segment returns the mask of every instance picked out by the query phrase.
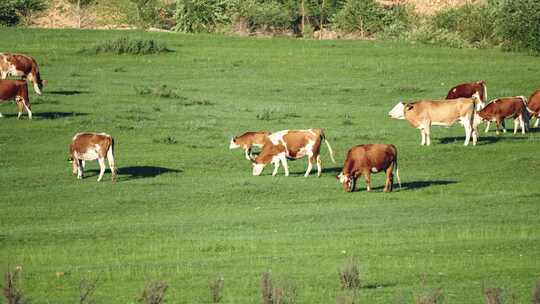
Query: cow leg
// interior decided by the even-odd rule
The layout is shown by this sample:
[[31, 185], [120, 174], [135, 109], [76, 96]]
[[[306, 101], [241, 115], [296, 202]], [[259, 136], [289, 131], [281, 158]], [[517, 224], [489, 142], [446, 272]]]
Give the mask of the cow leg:
[[499, 135], [500, 133], [500, 129], [501, 123], [500, 119], [497, 118], [496, 121], [496, 134]]
[[503, 117], [501, 121], [503, 133], [506, 133], [507, 132], [505, 124], [505, 120]]
[[98, 160], [100, 168], [100, 172], [97, 182], [101, 181], [105, 171], [106, 167], [105, 168], [105, 163], [104, 158], [100, 157]]
[[83, 177], [83, 169], [82, 162], [85, 162], [78, 159], [77, 159], [72, 160], [78, 162], [77, 171], [77, 177], [78, 179], [82, 179]]
[[521, 127], [522, 134], [525, 134], [525, 120], [523, 114], [519, 116]]
[[3, 116], [1, 112], [0, 114], [0, 118], [4, 117]]
[[366, 188], [369, 193], [371, 190], [371, 173], [368, 171], [367, 170], [364, 174], [364, 176], [366, 183]]
[[281, 158], [281, 162], [284, 168], [285, 174], [285, 176], [289, 176], [289, 171], [287, 161], [285, 154], [283, 154]]
[[85, 169], [86, 162], [84, 161], [86, 160], [82, 160], [81, 162], [83, 170], [84, 169]]
[[422, 128], [420, 129], [421, 133], [421, 144], [422, 146], [425, 145], [425, 130]]
[[306, 171], [304, 175], [304, 177], [308, 177], [312, 169], [312, 157], [310, 156], [308, 156], [308, 166]]
[[468, 122], [464, 122], [465, 136], [464, 146], [467, 146], [469, 144], [472, 132], [472, 127]]
[[485, 134], [486, 133], [488, 133], [490, 126], [490, 121], [488, 120], [486, 124]]
[[24, 105], [24, 106], [27, 112], [29, 119], [30, 121], [32, 118], [32, 112], [29, 107], [25, 104]]
[[280, 164], [281, 160], [280, 160], [274, 163], [274, 169], [272, 173], [272, 176], [275, 176], [277, 174]]
[[534, 127], [537, 128], [539, 126], [540, 120], [540, 116], [538, 116], [537, 115], [536, 120]]
[[430, 135], [430, 129], [428, 126], [425, 130], [426, 144], [428, 146], [432, 145], [431, 144]]
[[386, 180], [385, 185], [384, 192], [392, 192], [393, 188], [393, 164], [386, 169]]
[[18, 113], [17, 119], [19, 120], [22, 115], [24, 106], [22, 102], [18, 101], [16, 101], [16, 102]]
[[244, 150], [245, 152], [245, 158], [250, 161], [251, 161], [251, 149], [249, 148]]
[[514, 135], [517, 134], [518, 126], [519, 128], [520, 122], [519, 117], [515, 117], [517, 118], [514, 118], [514, 131], [513, 133]]
[[473, 126], [472, 131], [473, 146], [476, 146], [478, 138], [478, 130], [477, 128]]
[[321, 176], [322, 168], [321, 163], [321, 159], [320, 155], [317, 155], [316, 159], [317, 171], [317, 176], [319, 177]]
[[6, 79], [8, 74], [8, 71], [1, 71], [0, 74], [1, 79]]

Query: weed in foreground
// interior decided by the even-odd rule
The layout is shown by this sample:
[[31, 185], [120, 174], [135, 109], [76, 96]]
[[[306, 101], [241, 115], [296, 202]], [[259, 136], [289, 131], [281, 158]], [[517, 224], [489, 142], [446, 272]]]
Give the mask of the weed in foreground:
[[176, 144], [178, 143], [177, 139], [171, 136], [168, 136], [163, 138], [157, 139], [153, 139], [153, 143], [159, 143], [173, 145], [171, 144]]
[[145, 287], [138, 299], [138, 303], [151, 304], [159, 304], [164, 303], [165, 294], [168, 288], [168, 284], [164, 282], [156, 281], [151, 281], [146, 283]]
[[3, 293], [5, 297], [8, 304], [20, 304], [25, 303], [24, 295], [22, 290], [19, 286], [19, 277], [20, 269], [16, 268], [14, 272], [6, 271], [4, 280]]
[[430, 292], [426, 293], [416, 297], [415, 300], [415, 304], [440, 304], [444, 303], [444, 296], [443, 292], [441, 288], [440, 288]]
[[339, 275], [341, 287], [342, 290], [355, 290], [360, 289], [361, 285], [361, 281], [359, 267], [359, 263], [357, 259], [351, 257], [339, 271]]
[[536, 286], [533, 293], [533, 297], [531, 302], [534, 304], [540, 304], [540, 279], [536, 284]]
[[486, 302], [484, 303], [489, 304], [502, 304], [503, 302], [503, 291], [501, 288], [485, 287], [484, 286], [483, 291], [484, 297]]
[[221, 276], [209, 281], [209, 287], [212, 299], [212, 303], [218, 303], [222, 300], [223, 296], [224, 282], [224, 278]]
[[343, 293], [339, 293], [336, 298], [336, 304], [354, 304], [358, 303], [358, 293], [356, 292], [341, 292]]
[[96, 280], [90, 281], [86, 280], [82, 280], [79, 285], [79, 303], [82, 304], [94, 304], [96, 303], [93, 297], [97, 287], [97, 278]]

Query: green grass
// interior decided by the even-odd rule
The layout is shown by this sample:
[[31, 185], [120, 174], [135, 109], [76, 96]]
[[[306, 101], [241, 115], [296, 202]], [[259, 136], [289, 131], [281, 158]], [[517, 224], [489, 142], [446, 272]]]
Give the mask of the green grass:
[[[539, 133], [513, 136], [482, 133], [478, 147], [463, 147], [463, 128], [456, 126], [448, 129], [433, 127], [431, 147], [420, 147], [420, 133], [405, 122], [389, 119], [386, 112], [400, 100], [443, 97], [458, 82], [486, 79], [489, 97], [530, 94], [537, 86], [539, 58], [493, 50], [461, 50], [392, 43], [245, 38], [111, 31], [3, 29], [0, 50], [32, 54], [40, 64], [42, 76], [50, 82], [41, 98], [32, 93], [34, 121], [15, 120], [15, 104], [0, 104], [0, 112], [10, 117], [0, 119], [0, 272], [22, 265], [22, 286], [33, 303], [77, 303], [80, 280], [100, 278], [95, 296], [98, 303], [135, 303], [146, 282], [153, 279], [168, 282], [167, 303], [211, 303], [208, 280], [224, 276], [223, 303], [260, 303], [260, 275], [270, 270], [274, 280], [292, 282], [297, 288], [298, 303], [334, 303], [340, 288], [338, 271], [351, 256], [359, 259], [362, 284], [360, 303], [393, 303], [403, 298], [410, 303], [416, 295], [442, 288], [448, 303], [482, 303], [482, 287], [502, 287], [520, 303], [528, 303], [540, 271], [540, 246]], [[271, 177], [269, 167], [260, 178], [251, 176], [251, 167], [239, 150], [228, 151], [230, 136], [250, 130], [276, 130], [323, 127], [340, 163], [333, 165], [323, 147], [324, 176], [304, 178], [305, 161], [290, 162], [292, 177]], [[335, 178], [347, 150], [356, 143], [392, 143], [398, 147], [403, 189], [390, 194], [381, 193], [385, 177], [374, 175], [374, 193], [366, 193], [363, 180], [357, 193], [344, 193]], [[71, 175], [66, 151], [73, 134], [83, 131], [107, 132], [115, 136], [119, 181], [111, 184], [109, 172], [98, 185], [96, 163], [89, 164], [88, 177], [81, 181]], [[79, 49], [124, 36], [164, 42], [175, 52], [143, 56], [79, 53]], [[174, 95], [161, 97], [162, 88], [174, 89]], [[158, 94], [137, 94], [137, 87]]]

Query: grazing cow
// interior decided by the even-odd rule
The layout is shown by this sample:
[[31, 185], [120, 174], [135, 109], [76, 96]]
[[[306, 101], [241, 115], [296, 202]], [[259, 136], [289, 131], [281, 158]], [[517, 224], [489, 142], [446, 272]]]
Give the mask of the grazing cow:
[[289, 175], [287, 159], [294, 160], [307, 156], [308, 158], [308, 166], [304, 176], [307, 177], [310, 173], [312, 169], [312, 162], [315, 158], [317, 164], [318, 176], [320, 176], [322, 170], [321, 166], [320, 151], [321, 140], [324, 140], [330, 153], [331, 160], [335, 163], [332, 150], [330, 145], [326, 139], [322, 129], [310, 129], [306, 130], [285, 130], [270, 134], [263, 147], [261, 152], [256, 158], [252, 160], [253, 168], [253, 175], [257, 176], [261, 174], [265, 166], [269, 163], [275, 164], [272, 176], [276, 176], [280, 163], [284, 166], [285, 176]]
[[0, 53], [0, 73], [1, 79], [6, 79], [8, 75], [16, 77], [22, 77], [23, 79], [27, 79], [33, 83], [34, 91], [41, 96], [43, 87], [47, 82], [46, 80], [42, 80], [40, 74], [38, 66], [36, 62], [32, 57], [25, 55], [21, 54], [5, 53]]
[[259, 132], [247, 132], [239, 136], [234, 136], [231, 140], [229, 148], [232, 149], [238, 148], [242, 148], [245, 152], [245, 156], [247, 160], [252, 160], [253, 158], [251, 149], [253, 146], [261, 148], [264, 144], [268, 136], [272, 133], [264, 131]]
[[421, 145], [431, 145], [430, 134], [430, 126], [435, 125], [449, 127], [458, 121], [464, 126], [465, 132], [465, 139], [464, 146], [468, 145], [472, 134], [473, 141], [473, 145], [476, 145], [478, 133], [474, 122], [475, 112], [480, 109], [481, 103], [479, 99], [478, 94], [474, 94], [472, 98], [461, 98], [450, 100], [431, 100], [408, 103], [398, 103], [389, 113], [389, 117], [397, 119], [405, 119], [414, 127], [420, 129], [422, 138]]
[[[32, 113], [30, 103], [28, 96], [28, 87], [26, 81], [20, 80], [0, 80], [0, 100], [8, 101], [11, 100], [15, 100], [18, 110], [18, 119], [20, 119], [24, 108], [27, 111], [29, 119], [32, 119]], [[0, 112], [0, 118], [2, 115]]]
[[479, 93], [479, 97], [482, 102], [487, 102], [487, 88], [486, 84], [484, 80], [479, 81], [470, 83], [466, 83], [460, 84], [450, 89], [447, 95], [446, 99], [469, 98], [471, 98], [475, 93]]
[[100, 168], [100, 173], [97, 182], [101, 181], [106, 168], [105, 163], [105, 158], [107, 158], [112, 175], [112, 180], [116, 180], [116, 170], [114, 160], [114, 140], [109, 134], [102, 133], [85, 132], [87, 133], [79, 133], [74, 136], [69, 147], [69, 159], [72, 163], [72, 173], [77, 175], [78, 180], [83, 178], [83, 172], [85, 165], [85, 161], [90, 160], [98, 160]]
[[[503, 122], [505, 118], [510, 117], [514, 118], [514, 134], [516, 134], [519, 126], [521, 126], [522, 134], [525, 134], [526, 126], [524, 125], [528, 124], [527, 101], [525, 97], [521, 96], [515, 97], [507, 97], [494, 99], [481, 110], [477, 112], [482, 121], [490, 122], [495, 120], [497, 127], [496, 133], [499, 134], [499, 130], [501, 126], [501, 122]], [[502, 132], [507, 132], [504, 128]]]
[[536, 90], [530, 97], [528, 100], [527, 109], [529, 113], [531, 118], [536, 117], [536, 121], [534, 125], [535, 128], [539, 126], [540, 116], [540, 90]]
[[355, 188], [357, 178], [363, 175], [366, 181], [367, 187], [367, 192], [371, 191], [371, 173], [375, 173], [385, 171], [386, 177], [384, 192], [391, 192], [393, 189], [393, 172], [395, 168], [399, 186], [401, 187], [398, 164], [397, 163], [397, 150], [394, 145], [380, 144], [367, 144], [355, 146], [348, 151], [347, 156], [342, 171], [337, 177], [346, 192], [352, 192]]

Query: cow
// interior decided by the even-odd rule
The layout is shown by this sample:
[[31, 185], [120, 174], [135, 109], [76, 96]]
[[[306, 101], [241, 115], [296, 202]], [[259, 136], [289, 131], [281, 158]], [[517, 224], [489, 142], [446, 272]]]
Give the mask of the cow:
[[[488, 122], [495, 121], [497, 126], [496, 134], [499, 134], [499, 130], [504, 119], [508, 117], [514, 118], [514, 134], [516, 134], [519, 126], [521, 126], [522, 134], [525, 134], [526, 128], [526, 123], [528, 126], [527, 99], [523, 96], [518, 96], [516, 97], [508, 97], [498, 98], [491, 101], [482, 109], [477, 113], [481, 120]], [[506, 131], [503, 125], [503, 132], [507, 132]]]
[[[488, 100], [487, 97], [487, 88], [486, 84], [484, 80], [468, 83], [463, 83], [453, 87], [449, 91], [445, 99], [469, 98], [471, 98], [475, 93], [479, 93], [479, 97], [482, 102], [482, 108]], [[487, 124], [485, 132], [487, 133], [490, 126], [490, 122], [487, 122]], [[503, 122], [503, 129], [504, 127], [504, 120]]]
[[330, 153], [331, 160], [335, 163], [332, 149], [326, 138], [322, 129], [309, 129], [305, 130], [284, 130], [270, 134], [264, 144], [262, 150], [256, 158], [252, 160], [252, 172], [254, 176], [260, 175], [267, 164], [270, 163], [274, 164], [274, 168], [272, 176], [276, 176], [280, 163], [284, 166], [285, 176], [289, 175], [287, 159], [294, 160], [307, 156], [308, 158], [308, 166], [304, 176], [307, 177], [310, 173], [312, 169], [312, 161], [316, 161], [318, 176], [320, 176], [322, 170], [321, 166], [320, 149], [321, 141], [324, 140]]
[[336, 177], [342, 185], [343, 189], [347, 192], [353, 192], [355, 188], [357, 179], [363, 174], [367, 185], [367, 191], [371, 192], [371, 173], [375, 173], [384, 171], [386, 174], [386, 179], [384, 192], [391, 192], [393, 189], [393, 173], [395, 169], [399, 186], [401, 189], [401, 182], [399, 174], [399, 170], [397, 160], [397, 150], [394, 145], [380, 144], [366, 144], [355, 146], [349, 150], [341, 173]]
[[529, 98], [528, 100], [527, 109], [529, 113], [531, 118], [532, 118], [536, 117], [536, 121], [534, 125], [535, 128], [539, 126], [540, 116], [540, 90], [535, 90]]
[[475, 93], [479, 93], [479, 97], [482, 102], [487, 102], [487, 88], [486, 84], [484, 80], [479, 81], [470, 83], [466, 83], [460, 84], [450, 89], [446, 97], [446, 99], [469, 98], [471, 98]]
[[6, 79], [8, 75], [16, 77], [21, 77], [26, 80], [32, 81], [35, 92], [40, 95], [42, 94], [42, 90], [47, 81], [41, 79], [39, 68], [36, 62], [32, 57], [25, 55], [21, 54], [7, 53], [0, 53], [0, 75], [1, 79]]
[[[20, 119], [24, 109], [26, 109], [29, 119], [32, 119], [32, 114], [29, 97], [28, 96], [28, 86], [25, 80], [9, 80], [0, 80], [0, 100], [8, 101], [11, 100], [15, 100], [18, 110], [18, 115], [17, 119]], [[0, 112], [0, 118], [2, 115]]]
[[78, 179], [82, 179], [85, 166], [85, 161], [96, 160], [97, 158], [100, 168], [100, 173], [97, 182], [101, 181], [106, 168], [105, 163], [105, 158], [107, 158], [112, 175], [112, 180], [115, 181], [117, 173], [114, 160], [114, 142], [113, 137], [105, 133], [83, 132], [85, 133], [78, 133], [74, 136], [70, 145], [69, 146], [69, 156], [68, 160], [72, 162], [72, 170], [73, 174], [76, 174]]
[[253, 146], [261, 148], [264, 144], [266, 140], [271, 133], [266, 131], [261, 131], [259, 132], [246, 132], [239, 136], [234, 136], [230, 142], [229, 149], [241, 148], [244, 150], [246, 159], [251, 161], [253, 158], [251, 151]]
[[449, 100], [427, 100], [408, 103], [399, 102], [388, 114], [391, 118], [398, 119], [405, 119], [414, 127], [420, 129], [421, 133], [421, 145], [431, 145], [430, 134], [430, 126], [435, 125], [449, 127], [458, 121], [464, 126], [465, 132], [465, 140], [464, 145], [467, 146], [472, 135], [473, 145], [476, 145], [478, 134], [475, 122], [475, 112], [481, 108], [482, 104], [477, 93], [471, 98], [461, 98]]

